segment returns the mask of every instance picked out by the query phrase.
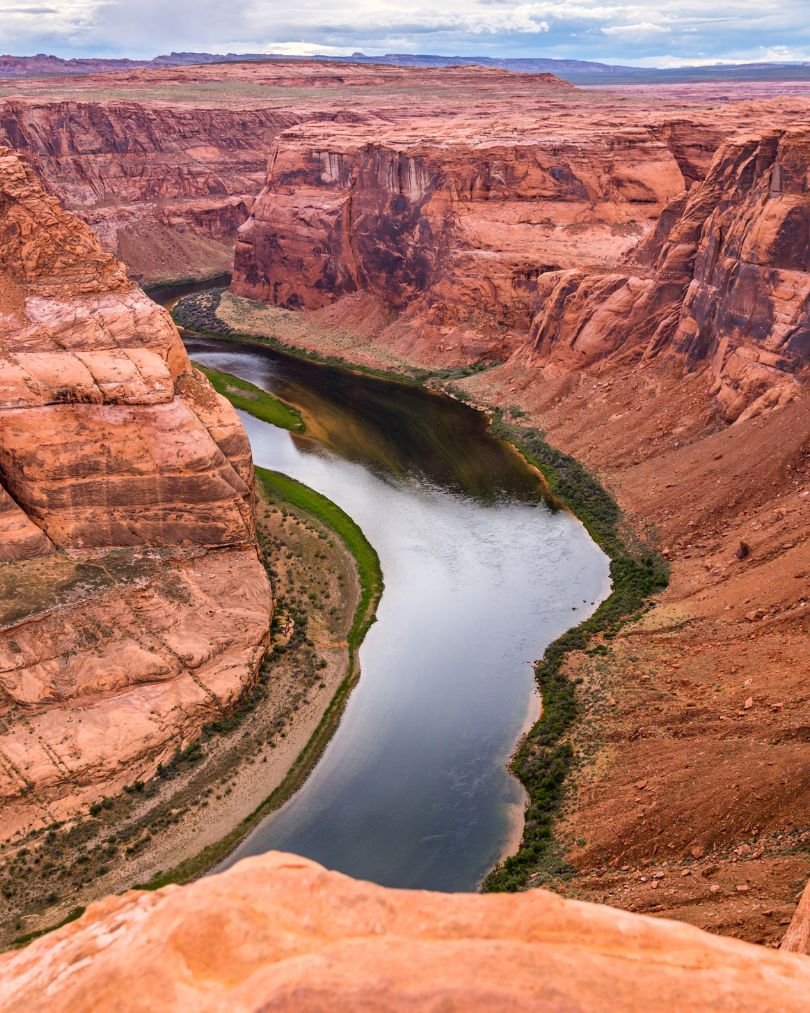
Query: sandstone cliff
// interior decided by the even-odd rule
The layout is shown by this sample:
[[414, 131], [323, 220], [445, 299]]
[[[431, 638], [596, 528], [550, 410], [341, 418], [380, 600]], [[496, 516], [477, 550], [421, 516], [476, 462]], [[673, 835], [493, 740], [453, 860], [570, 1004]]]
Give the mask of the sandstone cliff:
[[[615, 355], [673, 355], [689, 370], [711, 363], [718, 402], [731, 420], [762, 397], [762, 406], [780, 403], [796, 389], [790, 378], [802, 368], [808, 353], [802, 316], [805, 298], [801, 232], [806, 200], [802, 165], [807, 133], [800, 129], [728, 143], [712, 160], [711, 153], [732, 125], [724, 121], [694, 123], [691, 145], [677, 120], [651, 128], [621, 119], [609, 134], [557, 113], [555, 128], [527, 130], [504, 120], [448, 125], [426, 115], [418, 125], [306, 123], [281, 133], [271, 153], [267, 183], [237, 237], [232, 292], [286, 308], [314, 310], [337, 303], [352, 308], [362, 296], [371, 314], [376, 303], [388, 314], [378, 342], [407, 358], [437, 366], [503, 358], [520, 349], [531, 330], [523, 361], [552, 375], [578, 370]], [[754, 122], [765, 110], [748, 109]]]
[[473, 1011], [513, 1010], [630, 1011], [659, 1008], [767, 1013], [805, 1010], [810, 989], [810, 959], [708, 935], [691, 927], [564, 899], [541, 890], [517, 896], [444, 895], [389, 890], [332, 873], [305, 859], [272, 853], [243, 861], [225, 873], [182, 888], [167, 888], [154, 894], [130, 893], [94, 904], [81, 919], [31, 944], [25, 951], [0, 958], [0, 997], [6, 1011], [152, 1010], [394, 1010], [433, 1009]]
[[169, 316], [129, 282], [123, 265], [102, 249], [89, 229], [43, 193], [31, 170], [9, 149], [0, 148], [0, 537], [0, 799], [5, 837], [75, 814], [92, 801], [148, 774], [240, 694], [255, 672], [269, 624], [270, 588], [254, 549], [253, 476], [249, 444], [234, 412], [192, 368]]
[[356, 125], [305, 124], [285, 133], [276, 143], [270, 158], [267, 183], [237, 239], [232, 292], [285, 307], [315, 309], [351, 293], [364, 292], [400, 314], [384, 341], [403, 350], [429, 348], [434, 359], [452, 362], [503, 356], [522, 339], [532, 319], [539, 276], [562, 267], [599, 265], [630, 248], [655, 220], [666, 203], [684, 188], [684, 177], [671, 151], [643, 130], [628, 128], [611, 137], [591, 137], [588, 142], [513, 136], [508, 124], [491, 124], [485, 137], [449, 136], [437, 120], [425, 120], [417, 131]]
[[691, 134], [677, 117], [640, 128], [617, 113], [608, 137], [555, 108], [552, 131], [486, 115], [439, 133], [428, 119], [416, 127], [303, 124], [278, 137], [265, 188], [238, 237], [233, 292], [281, 306], [303, 307], [306, 324], [293, 333], [282, 315], [224, 301], [230, 324], [284, 335], [286, 340], [383, 368], [442, 367], [506, 358], [506, 362], [460, 384], [477, 403], [515, 409], [602, 476], [640, 532], [652, 527], [672, 566], [671, 586], [650, 616], [604, 646], [609, 659], [577, 657], [569, 669], [582, 682], [588, 732], [572, 741], [579, 750], [599, 742], [599, 763], [580, 773], [561, 831], [568, 859], [581, 873], [573, 888], [594, 899], [683, 918], [715, 930], [777, 944], [810, 871], [805, 849], [810, 836], [808, 722], [808, 491], [807, 309], [810, 285], [803, 237], [809, 222], [807, 110], [767, 118], [764, 107], [753, 103], [717, 110], [710, 125], [697, 109]]
[[797, 378], [810, 358], [807, 306], [810, 290], [805, 235], [810, 219], [810, 198], [806, 178], [810, 133], [796, 129], [733, 142], [720, 149], [705, 180], [665, 208], [654, 234], [631, 257], [631, 272], [596, 275], [581, 271], [548, 273], [538, 285], [538, 311], [523, 362], [554, 377], [618, 357], [621, 361], [667, 355], [691, 371], [709, 366], [714, 381], [713, 393], [729, 421], [785, 402], [798, 392]]
[[123, 258], [132, 272], [146, 283], [230, 270], [234, 233], [247, 217], [253, 200], [262, 184], [268, 149], [278, 131], [298, 121], [298, 116], [288, 110], [168, 107], [159, 103], [127, 101], [41, 101], [18, 98], [0, 103], [0, 140], [22, 154], [35, 169], [44, 185], [68, 208], [90, 224], [107, 249]]

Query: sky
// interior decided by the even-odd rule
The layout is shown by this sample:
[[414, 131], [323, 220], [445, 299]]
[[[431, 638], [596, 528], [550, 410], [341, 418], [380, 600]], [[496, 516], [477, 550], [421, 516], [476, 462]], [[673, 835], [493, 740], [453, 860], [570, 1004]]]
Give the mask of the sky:
[[21, 55], [43, 52], [63, 56], [128, 56], [145, 59], [169, 51], [262, 52], [301, 55], [349, 55], [357, 50], [373, 56], [390, 52], [581, 59], [640, 66], [671, 66], [725, 62], [810, 60], [810, 0], [650, 0], [634, 3], [605, 0], [550, 0], [522, 3], [499, 0], [445, 0], [432, 4], [417, 0], [174, 0], [0, 0], [0, 52]]

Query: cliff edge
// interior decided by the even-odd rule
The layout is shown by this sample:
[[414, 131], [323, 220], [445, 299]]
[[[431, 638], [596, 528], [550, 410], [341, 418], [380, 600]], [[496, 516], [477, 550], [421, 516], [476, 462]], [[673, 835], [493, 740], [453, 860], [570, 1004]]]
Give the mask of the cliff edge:
[[44, 193], [31, 170], [10, 149], [0, 148], [0, 787], [3, 838], [20, 835], [75, 814], [94, 801], [148, 775], [240, 695], [254, 677], [270, 625], [270, 588], [255, 548], [253, 472], [249, 443], [234, 411], [192, 368], [170, 317], [129, 281], [124, 266], [100, 246], [90, 229]]
[[810, 959], [710, 935], [690, 926], [565, 899], [542, 890], [516, 895], [452, 895], [387, 889], [340, 875], [299, 857], [274, 852], [242, 861], [226, 872], [181, 888], [169, 887], [154, 893], [132, 892], [93, 904], [82, 918], [31, 944], [25, 951], [0, 957], [0, 996], [6, 1013], [100, 1009], [127, 1011], [163, 1010], [419, 1010], [470, 1011], [516, 1010], [617, 1011], [662, 1008], [766, 1013], [806, 1010], [810, 983]]

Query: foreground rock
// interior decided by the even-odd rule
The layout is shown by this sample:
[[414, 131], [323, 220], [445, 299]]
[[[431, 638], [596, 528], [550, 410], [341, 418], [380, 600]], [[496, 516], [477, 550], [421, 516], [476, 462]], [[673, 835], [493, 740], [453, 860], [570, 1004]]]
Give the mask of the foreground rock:
[[86, 225], [62, 211], [13, 152], [0, 147], [0, 562], [0, 799], [4, 839], [77, 814], [91, 802], [146, 777], [239, 696], [256, 672], [269, 626], [270, 592], [254, 546], [253, 475], [249, 444], [233, 410], [191, 367], [170, 317], [128, 281], [124, 266], [103, 250]]
[[445, 895], [387, 889], [355, 881], [295, 856], [272, 853], [243, 861], [225, 873], [186, 887], [112, 897], [93, 905], [81, 919], [0, 960], [0, 996], [5, 1011], [153, 1010], [346, 1010], [350, 1009], [537, 1010], [601, 1011], [663, 1008], [761, 1013], [805, 1010], [810, 986], [810, 960], [708, 935], [691, 927], [564, 899], [541, 890], [517, 896]]

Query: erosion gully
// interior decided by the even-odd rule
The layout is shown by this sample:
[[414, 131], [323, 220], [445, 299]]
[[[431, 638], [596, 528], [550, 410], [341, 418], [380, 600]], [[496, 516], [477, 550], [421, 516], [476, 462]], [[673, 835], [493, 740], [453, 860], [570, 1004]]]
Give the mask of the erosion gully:
[[[474, 890], [488, 870], [519, 843], [525, 791], [507, 770], [518, 737], [540, 713], [531, 664], [557, 635], [589, 615], [609, 590], [608, 561], [574, 516], [548, 507], [539, 477], [511, 447], [491, 437], [484, 415], [452, 399], [420, 388], [316, 364], [255, 345], [184, 335], [191, 359], [245, 379], [298, 407], [307, 422], [307, 433], [299, 437], [240, 412], [257, 464], [292, 476], [334, 500], [356, 520], [380, 555], [385, 584], [377, 618], [360, 650], [361, 674], [335, 734], [303, 787], [279, 810], [266, 817], [219, 868], [273, 848], [298, 853], [353, 876], [391, 886], [453, 891]], [[176, 293], [158, 293], [165, 305]]]

